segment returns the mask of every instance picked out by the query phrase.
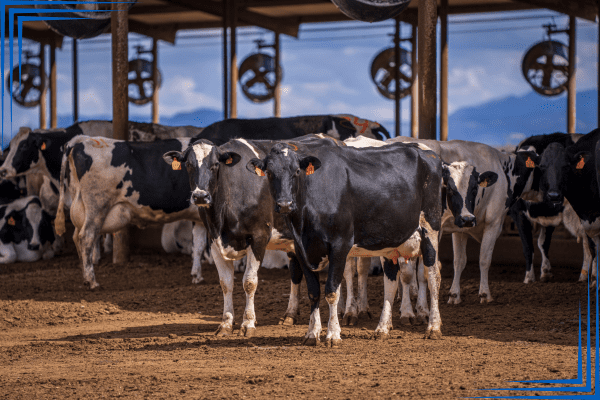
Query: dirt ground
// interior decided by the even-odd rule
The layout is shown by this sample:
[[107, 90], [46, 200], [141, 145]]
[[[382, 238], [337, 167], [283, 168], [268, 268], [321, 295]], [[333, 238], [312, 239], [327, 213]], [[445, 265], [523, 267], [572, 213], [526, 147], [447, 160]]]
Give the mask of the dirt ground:
[[[249, 340], [235, 335], [217, 338], [213, 335], [221, 318], [223, 301], [216, 268], [204, 265], [205, 284], [192, 285], [190, 256], [135, 252], [127, 266], [113, 266], [105, 256], [95, 272], [102, 289], [92, 292], [84, 288], [78, 260], [71, 245], [64, 254], [48, 261], [0, 266], [0, 399], [153, 398], [275, 398], [279, 397], [344, 398], [414, 398], [441, 399], [499, 395], [531, 395], [535, 393], [484, 391], [479, 389], [545, 386], [507, 382], [532, 379], [571, 379], [577, 377], [578, 302], [586, 309], [586, 285], [576, 282], [579, 270], [554, 266], [555, 279], [549, 283], [523, 284], [523, 266], [491, 265], [490, 286], [495, 302], [486, 306], [478, 303], [479, 272], [476, 263], [469, 263], [462, 278], [462, 305], [446, 305], [452, 276], [452, 265], [443, 265], [441, 314], [443, 338], [439, 341], [423, 340], [425, 326], [399, 326], [399, 303], [394, 304], [394, 328], [388, 341], [371, 340], [382, 305], [383, 276], [369, 277], [369, 303], [375, 319], [359, 321], [358, 326], [342, 328], [343, 346], [333, 349], [300, 345], [308, 323], [308, 302], [303, 285], [300, 325], [290, 327], [277, 324], [287, 306], [289, 286], [288, 270], [260, 270], [256, 299], [257, 335]], [[236, 274], [234, 301], [238, 329], [245, 301], [241, 282], [242, 274]], [[325, 330], [329, 308], [323, 300], [321, 310]], [[534, 392], [543, 398], [548, 392]]]

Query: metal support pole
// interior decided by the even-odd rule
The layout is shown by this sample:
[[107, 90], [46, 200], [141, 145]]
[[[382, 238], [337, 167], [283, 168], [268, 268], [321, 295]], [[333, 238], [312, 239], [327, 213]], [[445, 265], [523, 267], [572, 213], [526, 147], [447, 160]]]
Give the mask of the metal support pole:
[[54, 39], [50, 45], [50, 77], [49, 81], [50, 95], [50, 128], [52, 129], [57, 127], [57, 80], [56, 57], [56, 45]]
[[400, 31], [401, 27], [399, 18], [395, 18], [395, 23], [394, 50], [394, 69], [395, 91], [394, 95], [395, 109], [395, 137], [401, 136], [401, 114], [400, 84], [399, 74], [400, 62]]
[[448, 30], [447, 26], [448, 18], [448, 0], [441, 0], [440, 14], [441, 24], [441, 63], [440, 86], [440, 141], [448, 141]]
[[237, 34], [236, 30], [237, 24], [237, 0], [229, 0], [230, 8], [230, 100], [231, 104], [230, 109], [230, 118], [237, 118], [237, 86], [238, 76], [237, 57], [236, 53], [237, 49]]
[[152, 123], [159, 124], [159, 88], [157, 84], [159, 75], [158, 68], [158, 41], [155, 37], [153, 40], [152, 53], [152, 73], [153, 81], [155, 86], [152, 98]]
[[576, 68], [575, 64], [576, 60], [576, 19], [574, 16], [570, 16], [569, 29], [569, 60], [568, 69], [569, 73], [567, 107], [567, 133], [576, 133]]
[[419, 138], [424, 139], [436, 139], [437, 84], [436, 63], [436, 35], [437, 13], [437, 0], [419, 0], [418, 11], [418, 56], [419, 62], [418, 66], [419, 84]]
[[77, 43], [77, 39], [73, 38], [72, 43], [72, 73], [73, 83], [72, 87], [73, 93], [73, 123], [77, 122], [79, 118], [78, 113], [78, 105], [79, 101], [78, 90], [78, 58]]
[[[128, 140], [128, 10], [128, 3], [114, 3], [111, 19], [112, 51], [112, 73], [113, 85], [112, 89], [113, 99], [113, 138], [121, 140]], [[128, 228], [124, 228], [114, 234], [113, 245], [113, 263], [118, 264], [127, 262], [129, 258], [129, 235]]]
[[412, 27], [412, 31], [411, 44], [412, 48], [411, 53], [411, 72], [413, 79], [413, 83], [411, 87], [411, 136], [414, 138], [418, 138], [418, 79], [417, 48], [417, 25], [413, 23]]
[[[47, 88], [44, 86], [40, 96], [39, 111], [39, 115], [40, 129], [47, 129]], [[45, 75], [46, 68], [45, 55], [45, 47], [46, 47], [44, 43], [40, 43], [40, 64], [41, 74]]]
[[[278, 79], [276, 81], [274, 91], [274, 117], [281, 117], [281, 88], [280, 83]], [[274, 38], [275, 62], [275, 70], [277, 75], [280, 68], [280, 34], [275, 31]]]
[[228, 22], [229, 0], [222, 0], [223, 8], [223, 33], [222, 35], [223, 41], [222, 45], [223, 61], [223, 119], [227, 119], [229, 116], [229, 89], [228, 82], [229, 78], [228, 69], [228, 47], [227, 32]]
[[[598, 98], [597, 103], [598, 111], [597, 113], [598, 125], [600, 128], [600, 67], [597, 70], [598, 77], [597, 78], [597, 94]], [[597, 65], [600, 66], [600, 18], [599, 17], [598, 28], [598, 60]], [[597, 4], [599, 11], [600, 9], [600, 0], [598, 0]]]

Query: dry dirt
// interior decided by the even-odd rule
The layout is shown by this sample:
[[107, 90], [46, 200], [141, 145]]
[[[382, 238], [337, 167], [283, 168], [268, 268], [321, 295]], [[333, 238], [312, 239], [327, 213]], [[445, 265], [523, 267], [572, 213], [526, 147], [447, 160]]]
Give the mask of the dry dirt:
[[[540, 387], [544, 384], [508, 383], [514, 380], [541, 379], [569, 379], [577, 377], [578, 302], [586, 311], [586, 284], [577, 283], [578, 270], [554, 266], [555, 281], [524, 286], [522, 266], [492, 265], [489, 285], [496, 302], [482, 306], [478, 300], [479, 271], [476, 263], [469, 263], [462, 280], [463, 303], [457, 306], [446, 305], [452, 274], [452, 265], [444, 265], [441, 308], [443, 340], [423, 340], [425, 326], [399, 326], [399, 303], [394, 304], [396, 326], [387, 342], [370, 340], [382, 306], [383, 276], [369, 277], [369, 301], [374, 320], [360, 320], [358, 326], [342, 328], [343, 345], [337, 349], [301, 346], [308, 321], [308, 300], [303, 286], [300, 325], [292, 327], [277, 325], [287, 306], [289, 283], [287, 270], [260, 270], [256, 299], [257, 335], [250, 339], [233, 336], [216, 338], [213, 334], [220, 322], [223, 302], [216, 268], [204, 265], [205, 284], [193, 285], [189, 274], [191, 263], [189, 256], [135, 252], [127, 266], [113, 266], [106, 257], [96, 271], [101, 290], [90, 292], [83, 286], [79, 263], [72, 247], [50, 261], [0, 266], [0, 399], [152, 398], [240, 398], [244, 397], [379, 398], [414, 398], [441, 399], [497, 395], [522, 395], [526, 393], [480, 391], [489, 388]], [[242, 274], [236, 274], [234, 301], [238, 329], [245, 301], [241, 282]], [[322, 320], [326, 321], [329, 309], [323, 300], [321, 307]], [[535, 392], [542, 398], [550, 393]]]

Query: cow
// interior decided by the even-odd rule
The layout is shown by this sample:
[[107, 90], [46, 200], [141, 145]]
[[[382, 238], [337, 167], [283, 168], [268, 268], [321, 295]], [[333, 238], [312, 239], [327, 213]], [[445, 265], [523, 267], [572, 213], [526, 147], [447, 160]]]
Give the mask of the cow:
[[376, 336], [386, 337], [391, 327], [391, 304], [396, 293], [399, 256], [407, 259], [422, 254], [428, 274], [428, 281], [431, 293], [431, 315], [426, 333], [426, 338], [441, 339], [441, 319], [438, 306], [438, 296], [440, 281], [438, 247], [442, 210], [442, 164], [440, 158], [433, 152], [402, 144], [394, 144], [378, 148], [357, 149], [344, 146], [324, 146], [291, 142], [275, 144], [265, 158], [254, 158], [247, 163], [247, 170], [260, 176], [266, 176], [275, 211], [284, 215], [292, 233], [299, 263], [307, 282], [311, 312], [309, 327], [304, 339], [304, 345], [319, 345], [321, 325], [319, 310], [320, 288], [317, 271], [329, 263], [325, 297], [329, 305], [330, 313], [326, 343], [329, 347], [341, 345], [340, 328], [337, 313], [341, 280], [348, 257], [385, 256], [384, 273], [385, 301]]
[[98, 137], [96, 138], [79, 135], [65, 145], [60, 174], [60, 196], [57, 216], [55, 224], [57, 233], [61, 236], [65, 230], [64, 206], [68, 200], [65, 195], [65, 185], [68, 185], [71, 221], [75, 227], [73, 238], [83, 263], [84, 282], [91, 289], [98, 288], [93, 265], [97, 260], [93, 253], [93, 247], [100, 234], [114, 233], [132, 223], [142, 228], [152, 224], [166, 223], [184, 219], [195, 221], [193, 236], [204, 242], [194, 249], [194, 264], [198, 263], [205, 246], [205, 236], [204, 227], [195, 206], [189, 203], [189, 185], [186, 171], [174, 171], [166, 166], [160, 160], [165, 150], [175, 150], [179, 151], [188, 146], [190, 139], [173, 139], [150, 142], [129, 142]]
[[56, 241], [52, 224], [53, 218], [42, 207], [40, 200], [35, 196], [29, 196], [15, 200], [8, 204], [0, 205], [0, 264], [19, 262], [33, 262], [42, 258], [46, 260], [54, 257]]
[[13, 201], [26, 196], [27, 192], [25, 179], [20, 177], [18, 178], [6, 179], [0, 180], [0, 204], [7, 204]]
[[[540, 270], [540, 281], [545, 282], [552, 278], [551, 267], [548, 256], [552, 235], [555, 227], [562, 223], [572, 235], [576, 237], [578, 241], [582, 241], [584, 254], [584, 259], [579, 281], [587, 280], [587, 274], [592, 258], [590, 247], [590, 243], [586, 237], [578, 217], [568, 201], [558, 206], [550, 206], [530, 205], [529, 201], [538, 203], [542, 201], [539, 189], [541, 170], [535, 168], [531, 192], [525, 197], [514, 204], [510, 210], [510, 214], [517, 228], [522, 242], [526, 265], [525, 284], [535, 281], [535, 274], [532, 267], [533, 261], [533, 250], [532, 223], [537, 223], [541, 225], [538, 241], [538, 245], [542, 258]], [[558, 143], [566, 147], [575, 143], [584, 135], [578, 134], [566, 134], [557, 132], [552, 134], [532, 136], [525, 139], [516, 147], [516, 151], [528, 150], [541, 154], [552, 143]]]

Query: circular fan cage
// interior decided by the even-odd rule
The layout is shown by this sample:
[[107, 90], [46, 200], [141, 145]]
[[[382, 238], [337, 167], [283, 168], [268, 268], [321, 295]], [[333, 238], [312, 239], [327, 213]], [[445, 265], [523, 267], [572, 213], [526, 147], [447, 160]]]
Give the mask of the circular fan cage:
[[560, 42], [551, 40], [547, 40], [536, 44], [528, 50], [523, 59], [522, 66], [522, 71], [524, 76], [527, 81], [537, 93], [546, 96], [555, 96], [560, 94], [566, 90], [569, 77], [568, 67], [569, 65], [569, 50], [567, 46]]
[[332, 0], [333, 3], [347, 16], [353, 19], [368, 22], [377, 22], [396, 17], [398, 15], [408, 7], [410, 0]]
[[19, 82], [19, 68], [17, 65], [13, 70], [13, 78], [11, 82], [10, 75], [7, 78], [7, 85], [9, 92], [12, 87], [12, 99], [19, 105], [26, 108], [30, 108], [38, 106], [40, 103], [41, 95], [48, 85], [48, 79], [46, 74], [41, 69], [39, 65], [28, 63], [21, 64], [21, 82]]
[[[79, 39], [93, 38], [107, 31], [111, 22], [111, 11], [112, 3], [108, 0], [93, 0], [95, 4], [85, 4], [87, 1], [79, 1], [83, 4], [35, 4], [36, 9], [50, 9], [63, 10], [66, 12], [52, 13], [38, 13], [39, 16], [69, 18], [87, 18], [85, 19], [59, 20], [44, 20], [45, 24], [52, 30], [61, 35]], [[137, 0], [129, 0], [129, 7], [130, 9]], [[48, 0], [58, 2], [61, 0]]]
[[[376, 86], [378, 92], [388, 99], [395, 99], [395, 91], [396, 91], [394, 70], [395, 72], [395, 50], [393, 46], [380, 52], [373, 60], [371, 64], [371, 77]], [[399, 70], [400, 98], [403, 98], [410, 94], [410, 89], [413, 83], [411, 60], [411, 52], [400, 47], [400, 63]]]
[[155, 90], [160, 88], [162, 79], [160, 71], [158, 71], [156, 86], [153, 79], [152, 72], [152, 62], [146, 59], [140, 58], [129, 60], [128, 79], [128, 98], [129, 102], [139, 105], [144, 105], [151, 101]]
[[275, 74], [275, 60], [272, 56], [262, 53], [256, 53], [247, 57], [241, 64], [239, 68], [239, 81], [244, 95], [250, 100], [255, 103], [261, 103], [269, 100], [273, 98], [276, 85], [281, 82], [282, 76], [282, 71], [281, 66]]

